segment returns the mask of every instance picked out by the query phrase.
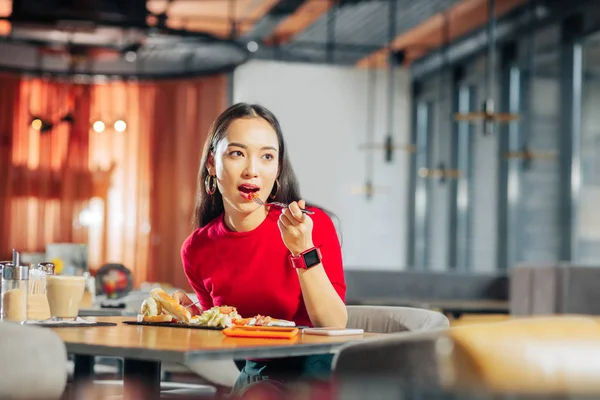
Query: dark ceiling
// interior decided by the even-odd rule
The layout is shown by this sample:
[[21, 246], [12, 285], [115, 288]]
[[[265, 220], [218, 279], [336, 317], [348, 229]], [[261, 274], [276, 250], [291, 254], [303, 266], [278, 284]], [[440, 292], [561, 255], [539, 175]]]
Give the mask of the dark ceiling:
[[[420, 54], [408, 56], [408, 63], [439, 47], [444, 35], [442, 14], [448, 14], [448, 26], [453, 25], [455, 39], [486, 22], [488, 0], [148, 0], [145, 4], [155, 20], [148, 29], [132, 34], [128, 25], [108, 29], [101, 26], [89, 32], [85, 29], [71, 33], [55, 27], [30, 33], [27, 27], [12, 26], [12, 32], [3, 31], [0, 19], [0, 51], [14, 55], [0, 62], [1, 68], [33, 72], [50, 69], [99, 75], [143, 76], [147, 77], [190, 76], [230, 70], [249, 58], [354, 66], [359, 63], [383, 67], [388, 55], [383, 49], [395, 38], [395, 51], [413, 52], [415, 48], [421, 49]], [[531, 0], [496, 0], [497, 9], [514, 7]], [[10, 14], [9, 4], [12, 0], [0, 0], [0, 17]], [[90, 48], [109, 50], [110, 57], [97, 56]], [[108, 3], [145, 0], [102, 0]], [[65, 36], [60, 44], [55, 38]], [[61, 55], [54, 48], [61, 45]], [[34, 40], [45, 41], [43, 46]], [[253, 52], [246, 55], [245, 48]]]
[[[288, 42], [280, 46], [272, 47], [261, 46], [253, 57], [270, 59], [277, 58], [284, 60], [312, 62], [326, 62], [334, 64], [353, 65], [362, 58], [386, 45], [390, 38], [390, 0], [342, 0]], [[436, 14], [444, 11], [462, 0], [396, 0], [396, 27], [394, 37], [417, 26]], [[260, 41], [269, 37], [277, 25], [298, 9], [304, 0], [282, 0], [242, 39]]]

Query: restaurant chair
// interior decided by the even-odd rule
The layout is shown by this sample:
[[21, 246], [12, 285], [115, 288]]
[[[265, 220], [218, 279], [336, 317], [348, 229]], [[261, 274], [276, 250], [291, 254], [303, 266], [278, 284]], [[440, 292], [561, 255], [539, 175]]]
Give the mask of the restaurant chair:
[[25, 326], [9, 322], [1, 322], [0, 327], [0, 357], [2, 361], [0, 369], [0, 399], [61, 399], [67, 383], [67, 357], [66, 348], [63, 342], [52, 330], [42, 327]]
[[376, 338], [344, 345], [333, 359], [333, 376], [339, 384], [340, 393], [353, 393], [349, 398], [356, 398], [368, 388], [361, 382], [372, 382], [384, 387], [425, 387], [456, 392], [546, 394], [550, 395], [579, 394], [600, 394], [600, 361], [600, 324], [592, 318], [576, 316], [541, 317], [517, 318], [507, 321], [461, 326], [427, 332], [398, 333], [382, 338]]
[[565, 262], [555, 262], [557, 263], [525, 264], [516, 264], [510, 271], [509, 302], [511, 315], [542, 315], [565, 314], [579, 314], [600, 315], [600, 293], [597, 289], [600, 279], [600, 268], [596, 265], [581, 265]]
[[347, 328], [360, 328], [365, 330], [365, 332], [380, 333], [393, 333], [409, 331], [425, 331], [449, 327], [449, 321], [447, 317], [441, 313], [425, 309], [407, 307], [355, 305], [356, 306], [347, 306], [348, 318]]
[[[348, 316], [347, 328], [363, 328], [366, 332], [383, 333], [414, 331], [424, 331], [448, 327], [450, 322], [443, 314], [430, 310], [406, 307], [370, 306], [347, 306]], [[219, 386], [232, 388], [240, 372], [233, 360], [219, 360], [190, 363], [186, 366], [204, 379]]]

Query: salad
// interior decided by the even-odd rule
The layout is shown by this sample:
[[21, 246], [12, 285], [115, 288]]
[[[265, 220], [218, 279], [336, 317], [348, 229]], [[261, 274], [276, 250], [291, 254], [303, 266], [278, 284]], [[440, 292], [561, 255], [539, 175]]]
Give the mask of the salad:
[[234, 320], [242, 318], [234, 307], [226, 306], [216, 306], [204, 311], [201, 315], [192, 317], [190, 323], [210, 327], [220, 327], [224, 328], [234, 326]]

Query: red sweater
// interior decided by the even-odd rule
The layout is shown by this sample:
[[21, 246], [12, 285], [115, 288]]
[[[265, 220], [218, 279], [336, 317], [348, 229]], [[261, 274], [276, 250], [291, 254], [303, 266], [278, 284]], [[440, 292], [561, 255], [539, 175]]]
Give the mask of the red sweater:
[[[281, 210], [272, 208], [262, 224], [250, 232], [233, 232], [226, 227], [222, 215], [205, 226], [194, 231], [184, 242], [181, 251], [184, 271], [191, 285], [197, 294], [202, 309], [225, 305], [234, 306], [242, 317], [247, 318], [260, 314], [266, 316], [293, 321], [300, 326], [312, 326], [303, 300], [297, 271], [289, 264], [288, 257], [290, 253], [283, 242], [277, 223]], [[323, 266], [333, 286], [344, 302], [346, 287], [344, 278], [340, 243], [334, 226], [328, 215], [320, 209], [312, 208], [315, 214], [310, 216], [314, 221], [313, 235], [313, 243], [321, 249]]]

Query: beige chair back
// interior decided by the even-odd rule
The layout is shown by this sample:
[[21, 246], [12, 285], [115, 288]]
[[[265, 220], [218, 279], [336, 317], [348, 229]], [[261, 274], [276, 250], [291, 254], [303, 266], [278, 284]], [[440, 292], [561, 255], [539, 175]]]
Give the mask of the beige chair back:
[[347, 306], [348, 318], [347, 328], [361, 328], [368, 332], [381, 333], [392, 333], [409, 331], [413, 332], [418, 331], [427, 331], [449, 327], [449, 322], [448, 318], [439, 312], [423, 309], [408, 307], [376, 306]]
[[51, 330], [47, 328], [27, 326], [3, 321], [0, 325], [0, 371], [0, 399], [60, 399], [66, 386], [67, 378], [67, 357], [66, 348], [62, 340]]

